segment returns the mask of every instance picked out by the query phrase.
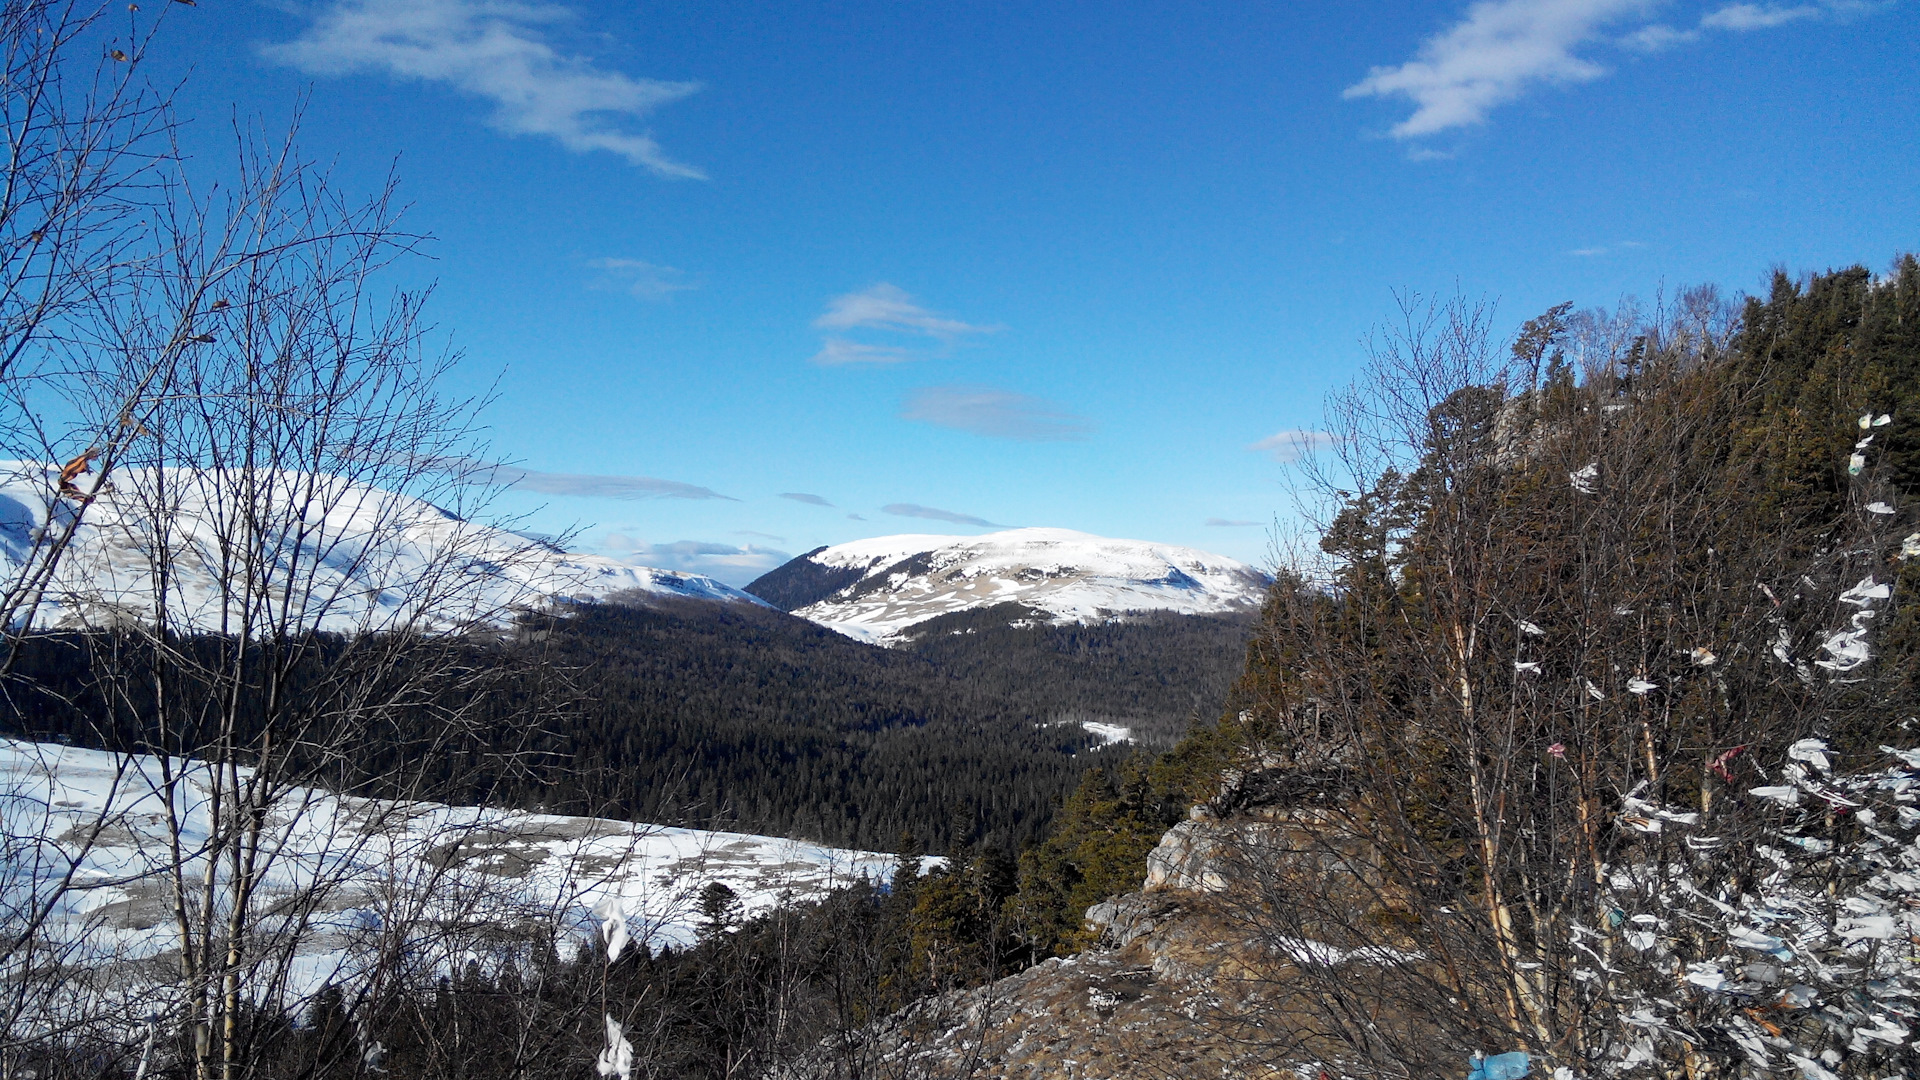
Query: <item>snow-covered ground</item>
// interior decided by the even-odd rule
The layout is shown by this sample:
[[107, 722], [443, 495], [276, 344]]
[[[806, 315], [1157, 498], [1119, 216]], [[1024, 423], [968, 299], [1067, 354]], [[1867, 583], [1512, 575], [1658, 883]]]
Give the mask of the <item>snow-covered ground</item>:
[[1105, 747], [1132, 741], [1131, 728], [1094, 721], [1081, 721], [1080, 726], [1087, 732], [1101, 739], [1101, 746]]
[[[0, 576], [12, 581], [41, 561], [46, 545], [80, 514], [80, 522], [31, 619], [38, 627], [98, 627], [126, 619], [151, 620], [157, 567], [167, 567], [169, 613], [176, 626], [234, 630], [245, 605], [227, 584], [245, 578], [229, 552], [253, 547], [292, 588], [300, 608], [287, 615], [290, 624], [340, 631], [460, 624], [551, 599], [595, 599], [627, 591], [760, 603], [756, 598], [705, 576], [629, 565], [603, 556], [567, 553], [504, 529], [470, 522], [422, 500], [334, 477], [292, 472], [249, 474], [234, 470], [118, 469], [89, 501], [59, 495], [54, 469], [40, 464], [0, 461]], [[240, 525], [243, 506], [266, 525]], [[95, 477], [87, 476], [80, 487], [91, 492]]]
[[[585, 946], [612, 898], [617, 898], [632, 939], [652, 948], [689, 943], [700, 929], [699, 892], [716, 881], [731, 889], [744, 916], [863, 880], [885, 881], [895, 865], [893, 856], [765, 836], [643, 825], [611, 820], [339, 797], [295, 788], [278, 799], [267, 821], [259, 935], [276, 941], [295, 931], [290, 912], [309, 902], [289, 983], [296, 997], [366, 971], [389, 932], [431, 926], [434, 944], [408, 942], [417, 964], [454, 963], [473, 942], [543, 926]], [[170, 786], [159, 759], [0, 739], [0, 840], [7, 845], [0, 890], [15, 912], [23, 898], [37, 896], [53, 905], [48, 938], [75, 949], [80, 962], [115, 963], [131, 971], [176, 949], [168, 835], [181, 837], [188, 883], [200, 881], [210, 826], [208, 804], [213, 775], [203, 763], [172, 758]], [[173, 791], [175, 828], [161, 793]], [[431, 949], [451, 950], [436, 962]]]
[[952, 612], [1010, 602], [1032, 606], [1063, 622], [1097, 622], [1122, 612], [1160, 610], [1192, 614], [1214, 614], [1258, 608], [1270, 579], [1245, 563], [1194, 549], [1136, 540], [1112, 539], [1058, 528], [1023, 528], [970, 537], [903, 535], [880, 537], [829, 547], [803, 557], [822, 567], [859, 570], [863, 576], [830, 597], [799, 608], [793, 613], [857, 639], [885, 644], [916, 623]]

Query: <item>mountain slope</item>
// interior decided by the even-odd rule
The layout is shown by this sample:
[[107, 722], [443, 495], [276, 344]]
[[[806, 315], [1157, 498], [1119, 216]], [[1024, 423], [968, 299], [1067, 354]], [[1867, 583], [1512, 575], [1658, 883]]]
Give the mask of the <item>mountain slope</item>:
[[921, 656], [968, 684], [996, 686], [1030, 704], [1038, 714], [1056, 722], [1076, 722], [1090, 732], [1105, 731], [1154, 748], [1171, 747], [1198, 721], [1212, 721], [1226, 707], [1230, 688], [1243, 669], [1252, 614], [1186, 615], [1168, 611], [1146, 612], [1103, 622], [1052, 622], [1017, 604], [1008, 604], [957, 612], [916, 624], [903, 632], [893, 650]]
[[30, 619], [39, 628], [94, 628], [154, 617], [156, 568], [166, 569], [168, 615], [175, 625], [215, 631], [240, 626], [248, 603], [258, 606], [226, 585], [248, 572], [239, 551], [273, 570], [276, 588], [292, 579], [286, 621], [330, 631], [390, 630], [494, 621], [514, 609], [556, 599], [595, 599], [621, 592], [763, 603], [711, 578], [625, 564], [602, 556], [573, 554], [509, 531], [464, 519], [422, 500], [332, 476], [297, 472], [249, 473], [241, 470], [121, 469], [87, 502], [59, 493], [55, 470], [36, 463], [0, 462], [0, 575], [11, 582], [43, 560], [46, 547], [79, 515], [79, 524]]
[[1099, 622], [1129, 611], [1170, 611], [1185, 614], [1216, 614], [1257, 609], [1269, 580], [1263, 573], [1235, 560], [1185, 547], [1095, 536], [1066, 529], [1024, 528], [971, 537], [908, 535], [880, 537], [814, 550], [754, 581], [745, 591], [851, 637], [882, 643], [895, 643], [908, 627], [942, 615], [1010, 603], [1021, 604], [1053, 622]]

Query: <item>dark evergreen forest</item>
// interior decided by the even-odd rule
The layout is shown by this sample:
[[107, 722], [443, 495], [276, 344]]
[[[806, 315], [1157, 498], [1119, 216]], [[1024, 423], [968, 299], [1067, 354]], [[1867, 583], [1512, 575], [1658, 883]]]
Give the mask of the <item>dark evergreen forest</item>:
[[[512, 643], [475, 643], [475, 664], [518, 663], [526, 674], [509, 689], [490, 685], [481, 718], [453, 739], [426, 736], [439, 712], [423, 702], [420, 732], [394, 731], [385, 745], [315, 748], [318, 778], [329, 785], [394, 796], [381, 782], [400, 760], [436, 759], [434, 797], [801, 837], [892, 851], [905, 834], [934, 852], [976, 840], [1011, 852], [1044, 834], [1057, 807], [1088, 767], [1126, 755], [1124, 747], [1102, 750], [1077, 722], [1095, 719], [1132, 727], [1148, 745], [1166, 745], [1197, 719], [1213, 720], [1242, 664], [1250, 621], [1147, 614], [1100, 626], [1007, 625], [1025, 613], [1013, 606], [943, 617], [899, 649], [862, 644], [779, 611], [695, 601], [587, 605], [529, 619]], [[27, 639], [15, 660], [7, 723], [11, 733], [125, 750], [150, 743], [152, 722], [91, 683], [92, 656], [114, 646], [110, 637], [50, 633]]]

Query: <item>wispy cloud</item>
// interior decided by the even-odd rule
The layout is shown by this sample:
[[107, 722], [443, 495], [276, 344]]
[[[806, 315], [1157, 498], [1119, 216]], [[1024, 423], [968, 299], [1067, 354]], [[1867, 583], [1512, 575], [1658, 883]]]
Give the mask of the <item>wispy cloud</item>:
[[946, 347], [965, 337], [996, 332], [1001, 326], [970, 323], [928, 310], [904, 290], [885, 282], [831, 299], [825, 312], [814, 320], [814, 328], [829, 332], [813, 362], [825, 365], [898, 363], [926, 356], [925, 343], [931, 342]]
[[998, 328], [972, 324], [931, 312], [921, 306], [906, 292], [891, 284], [879, 283], [865, 290], [836, 297], [829, 302], [827, 311], [815, 320], [815, 328], [842, 331], [862, 328], [907, 332], [948, 339], [965, 334], [988, 332]]
[[1765, 29], [1807, 19], [1819, 17], [1826, 13], [1822, 7], [1814, 5], [1763, 5], [1748, 3], [1733, 3], [1725, 6], [1703, 17], [1699, 25], [1704, 29], [1717, 29], [1737, 31]]
[[1620, 38], [1620, 44], [1642, 52], [1655, 53], [1695, 40], [1701, 35], [1695, 30], [1680, 30], [1662, 22], [1642, 27]]
[[696, 282], [689, 280], [685, 272], [677, 268], [636, 259], [607, 257], [588, 260], [587, 266], [600, 273], [592, 283], [592, 288], [625, 292], [639, 299], [656, 302], [667, 300], [675, 293], [699, 288]]
[[632, 564], [709, 576], [736, 587], [741, 586], [790, 560], [792, 556], [783, 551], [753, 545], [737, 546], [728, 544], [686, 540], [667, 543], [645, 543], [625, 533], [614, 532], [604, 538], [600, 547], [608, 554]]
[[748, 536], [766, 540], [776, 543], [786, 543], [786, 537], [754, 530], [735, 530], [734, 535]]
[[849, 520], [864, 522], [868, 520], [862, 515], [855, 513], [850, 513], [846, 515]]
[[896, 516], [936, 520], [965, 525], [992, 528], [1002, 528], [1006, 527], [976, 516], [909, 503], [896, 503], [881, 507], [884, 512]]
[[1406, 97], [1416, 105], [1412, 115], [1395, 125], [1389, 133], [1398, 138], [1416, 137], [1483, 122], [1491, 109], [1517, 98], [1536, 85], [1581, 83], [1602, 77], [1606, 69], [1573, 53], [1576, 48], [1594, 39], [1604, 27], [1645, 11], [1648, 0], [1484, 0], [1469, 7], [1465, 19], [1423, 42], [1414, 59], [1393, 67], [1375, 67], [1364, 80], [1344, 90], [1344, 97]]
[[1067, 441], [1085, 438], [1092, 430], [1092, 424], [1055, 403], [1006, 390], [989, 387], [952, 385], [922, 388], [911, 393], [902, 404], [901, 417], [991, 437], [1028, 441]]
[[467, 475], [480, 482], [545, 494], [630, 500], [654, 498], [709, 499], [740, 501], [705, 487], [674, 481], [642, 476], [561, 473], [526, 469], [514, 466], [460, 460], [444, 462], [442, 471]]
[[825, 366], [835, 366], [851, 364], [891, 364], [920, 359], [925, 353], [903, 347], [858, 342], [838, 337], [830, 337], [823, 340], [820, 351], [812, 357], [812, 362]]
[[1584, 258], [1590, 258], [1604, 256], [1619, 251], [1625, 251], [1643, 248], [1646, 244], [1635, 241], [1621, 241], [1610, 245], [1591, 246], [1572, 249], [1566, 253], [1570, 256]]
[[1656, 53], [1698, 40], [1711, 31], [1742, 32], [1769, 29], [1790, 23], [1832, 15], [1860, 14], [1872, 4], [1830, 2], [1825, 4], [1775, 5], [1736, 3], [1725, 5], [1702, 16], [1692, 28], [1683, 29], [1664, 23], [1655, 23], [1640, 28], [1619, 39], [1622, 45], [1641, 52]]
[[830, 508], [835, 505], [820, 495], [807, 493], [789, 492], [781, 493], [779, 497], [806, 504]]
[[1209, 527], [1247, 527], [1260, 525], [1261, 522], [1253, 520], [1233, 520], [1214, 517], [1208, 519], [1203, 523]]
[[1412, 102], [1415, 110], [1389, 130], [1393, 138], [1412, 139], [1484, 123], [1493, 110], [1544, 86], [1569, 86], [1605, 77], [1609, 69], [1590, 55], [1596, 48], [1612, 45], [1654, 53], [1695, 40], [1708, 31], [1742, 32], [1767, 29], [1807, 19], [1861, 13], [1875, 6], [1856, 0], [1837, 0], [1795, 5], [1728, 3], [1702, 16], [1694, 27], [1684, 29], [1646, 19], [1657, 6], [1656, 0], [1480, 0], [1467, 8], [1463, 18], [1423, 41], [1414, 58], [1398, 65], [1374, 67], [1366, 78], [1343, 91], [1346, 98], [1403, 98]]
[[662, 177], [704, 179], [699, 169], [670, 159], [651, 136], [632, 127], [659, 107], [697, 92], [700, 84], [639, 78], [603, 67], [589, 58], [562, 52], [547, 41], [546, 28], [573, 17], [565, 7], [511, 0], [335, 0], [321, 7], [308, 28], [293, 41], [265, 46], [266, 57], [315, 75], [340, 76], [375, 71], [399, 80], [442, 84], [493, 104], [490, 125], [508, 134], [547, 137], [573, 152], [609, 151]]
[[1329, 433], [1303, 429], [1285, 429], [1246, 446], [1247, 451], [1266, 453], [1276, 461], [1283, 463], [1293, 462], [1321, 448], [1332, 444], [1333, 438]]

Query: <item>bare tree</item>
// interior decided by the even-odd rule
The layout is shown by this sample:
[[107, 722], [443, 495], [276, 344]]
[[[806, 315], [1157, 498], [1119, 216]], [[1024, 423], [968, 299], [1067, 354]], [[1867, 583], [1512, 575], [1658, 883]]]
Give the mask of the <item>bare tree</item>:
[[[82, 0], [12, 0], [0, 6], [0, 121], [4, 121], [7, 154], [0, 191], [0, 452], [35, 462], [83, 462], [82, 453], [108, 454], [125, 433], [121, 424], [100, 428], [81, 423], [73, 408], [83, 400], [116, 420], [137, 409], [170, 355], [149, 356], [149, 377], [131, 386], [136, 396], [105, 406], [93, 363], [74, 348], [95, 334], [102, 318], [126, 297], [126, 267], [151, 256], [147, 228], [154, 187], [172, 158], [170, 94], [147, 87], [140, 63], [157, 42], [161, 21], [128, 9], [124, 25], [115, 25], [116, 5]], [[24, 516], [14, 507], [4, 554], [20, 568], [0, 591], [0, 625], [12, 627], [27, 619], [39, 583], [61, 556], [73, 523]]]
[[[0, 960], [8, 993], [1, 1052], [81, 1028], [106, 1041], [146, 1038], [141, 1067], [180, 1045], [195, 1076], [232, 1076], [262, 1044], [248, 1026], [291, 1011], [315, 987], [304, 957], [368, 862], [402, 838], [432, 846], [454, 841], [415, 830], [408, 801], [432, 795], [455, 745], [511, 755], [541, 728], [539, 673], [513, 631], [518, 611], [564, 585], [545, 547], [473, 521], [491, 487], [475, 417], [482, 400], [442, 394], [454, 357], [427, 347], [419, 294], [383, 292], [379, 276], [418, 239], [400, 230], [391, 186], [364, 203], [347, 200], [291, 149], [240, 131], [234, 181], [199, 191], [167, 141], [165, 99], [140, 91], [131, 74], [152, 36], [107, 40], [99, 8], [13, 3], [0, 12], [10, 67], [5, 99], [13, 156], [0, 207], [0, 426], [23, 463], [8, 468], [6, 554], [13, 565], [0, 599], [9, 649], [40, 629], [70, 629], [89, 666], [99, 744], [149, 752], [115, 759], [120, 780], [87, 823], [50, 837], [48, 802], [22, 783], [7, 801], [11, 861]], [[89, 998], [72, 992], [118, 955], [76, 944], [75, 890], [163, 887], [176, 970], [169, 978], [121, 967], [117, 986]], [[441, 865], [384, 909], [397, 921], [367, 964], [346, 974], [375, 997], [447, 902]], [[162, 823], [125, 882], [75, 881], [100, 835], [125, 833], [130, 814]], [[503, 738], [484, 688], [514, 678], [528, 706]], [[99, 44], [104, 59], [90, 86], [71, 84], [75, 49]]]
[[[136, 270], [134, 286], [95, 347], [115, 359], [106, 401], [142, 400], [137, 414], [89, 417], [97, 429], [119, 423], [131, 430], [81, 502], [92, 542], [69, 553], [37, 601], [109, 636], [97, 637], [93, 666], [110, 699], [159, 756], [155, 787], [172, 845], [164, 867], [178, 943], [180, 994], [170, 1018], [189, 1032], [195, 1076], [231, 1076], [250, 1052], [245, 1018], [287, 1009], [303, 935], [387, 823], [377, 820], [337, 830], [316, 784], [345, 792], [367, 785], [389, 800], [428, 797], [430, 768], [483, 712], [484, 685], [513, 675], [513, 652], [494, 643], [542, 588], [543, 547], [469, 520], [476, 486], [462, 464], [475, 460], [474, 400], [440, 396], [450, 357], [426, 350], [415, 294], [376, 295], [376, 278], [412, 240], [396, 229], [391, 190], [353, 206], [284, 148], [268, 152], [244, 138], [236, 185], [200, 199], [182, 182], [172, 186], [155, 230], [162, 257]], [[368, 778], [364, 756], [372, 745], [397, 749], [399, 773]], [[289, 836], [314, 816], [319, 849], [288, 850]], [[405, 815], [402, 803], [359, 804], [357, 813]], [[153, 356], [170, 358], [153, 380]]]

